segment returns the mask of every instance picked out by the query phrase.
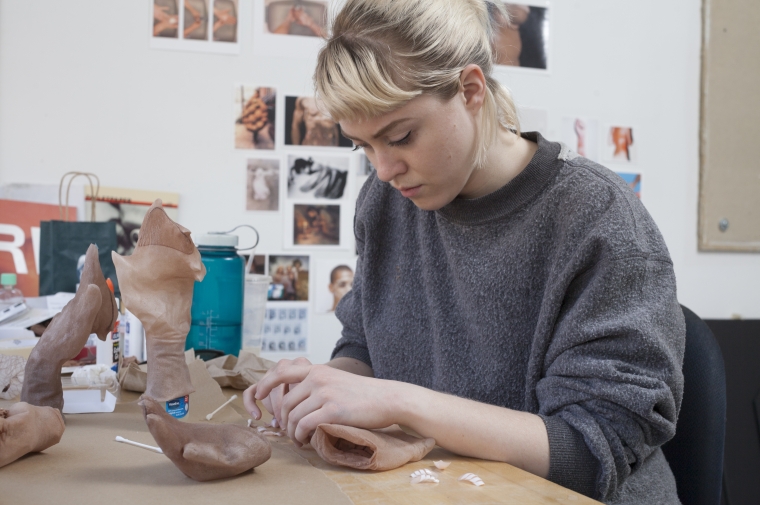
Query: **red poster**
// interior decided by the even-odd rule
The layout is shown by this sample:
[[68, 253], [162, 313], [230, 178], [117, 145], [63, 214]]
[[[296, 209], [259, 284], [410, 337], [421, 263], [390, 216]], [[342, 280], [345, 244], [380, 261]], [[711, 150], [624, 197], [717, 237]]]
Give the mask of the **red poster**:
[[[20, 201], [0, 199], [0, 273], [17, 273], [18, 287], [26, 297], [37, 297], [39, 292], [39, 274], [34, 253], [35, 249], [39, 250], [39, 237], [40, 221], [60, 220], [59, 206]], [[76, 221], [76, 207], [69, 207], [69, 220]]]

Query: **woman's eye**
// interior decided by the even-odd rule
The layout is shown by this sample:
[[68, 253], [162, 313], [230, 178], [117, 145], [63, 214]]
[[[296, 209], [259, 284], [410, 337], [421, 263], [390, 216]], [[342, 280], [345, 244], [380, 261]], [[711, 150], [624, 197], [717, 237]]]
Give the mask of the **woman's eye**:
[[398, 140], [394, 141], [390, 141], [389, 140], [388, 145], [393, 146], [398, 146], [403, 145], [409, 142], [410, 136], [412, 132], [410, 130], [404, 137]]
[[352, 147], [352, 151], [357, 151], [364, 148], [364, 146], [356, 144], [355, 144], [353, 148]]

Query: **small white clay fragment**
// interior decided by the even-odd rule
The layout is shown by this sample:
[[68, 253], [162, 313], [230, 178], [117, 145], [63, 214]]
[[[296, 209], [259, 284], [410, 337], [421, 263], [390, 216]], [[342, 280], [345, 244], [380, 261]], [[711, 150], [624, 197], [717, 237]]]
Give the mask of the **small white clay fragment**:
[[267, 428], [263, 426], [259, 426], [256, 428], [259, 433], [261, 433], [268, 430], [267, 429]]
[[439, 461], [435, 461], [434, 464], [439, 470], [445, 470], [451, 463], [452, 462], [447, 462], [440, 460]]
[[480, 486], [484, 485], [484, 483], [482, 479], [476, 475], [472, 473], [466, 473], [458, 478], [458, 481], [467, 481], [475, 485], [476, 486]]
[[434, 473], [430, 470], [426, 468], [422, 469], [420, 469], [415, 471], [409, 476], [413, 478], [424, 475], [433, 476], [435, 476], [435, 473]]
[[262, 434], [266, 436], [274, 436], [281, 437], [283, 433], [271, 431], [266, 430], [268, 431], [263, 431]]
[[247, 427], [250, 428], [253, 420], [251, 419], [250, 418], [247, 422]]
[[411, 484], [424, 483], [428, 482], [431, 483], [439, 483], [439, 480], [435, 477], [431, 475], [423, 474], [425, 475], [420, 475], [411, 479]]
[[279, 428], [279, 426], [277, 421], [274, 417], [269, 425], [273, 428]]

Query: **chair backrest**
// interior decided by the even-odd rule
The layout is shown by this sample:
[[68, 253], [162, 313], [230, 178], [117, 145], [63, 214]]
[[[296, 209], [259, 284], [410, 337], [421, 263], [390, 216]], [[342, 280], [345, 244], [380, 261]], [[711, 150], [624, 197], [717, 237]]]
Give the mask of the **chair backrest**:
[[683, 372], [684, 376], [684, 394], [674, 438], [661, 447], [675, 476], [679, 498], [684, 505], [719, 505], [721, 493], [726, 419], [726, 386], [724, 362], [720, 348], [708, 325], [687, 307], [682, 307], [686, 325], [686, 339]]

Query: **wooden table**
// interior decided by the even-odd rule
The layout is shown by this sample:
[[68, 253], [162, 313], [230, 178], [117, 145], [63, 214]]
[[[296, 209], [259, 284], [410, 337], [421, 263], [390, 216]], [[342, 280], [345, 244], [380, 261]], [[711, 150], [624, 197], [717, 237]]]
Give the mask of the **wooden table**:
[[[115, 413], [68, 415], [66, 431], [60, 443], [42, 453], [29, 455], [0, 469], [0, 503], [17, 505], [49, 503], [78, 505], [99, 502], [113, 504], [243, 504], [247, 505], [300, 503], [337, 505], [402, 504], [459, 504], [498, 503], [527, 505], [560, 504], [594, 504], [598, 502], [506, 464], [459, 457], [437, 447], [423, 460], [388, 472], [367, 472], [326, 465], [313, 450], [297, 449], [287, 437], [272, 437], [272, 458], [253, 471], [234, 478], [204, 483], [198, 483], [186, 477], [163, 455], [114, 442], [117, 435], [151, 445], [155, 445], [133, 396], [116, 405]], [[439, 472], [439, 484], [410, 484], [409, 473], [422, 467]], [[456, 480], [469, 471], [484, 479], [485, 486], [479, 487]], [[432, 463], [439, 458], [453, 463], [444, 471], [436, 471]], [[239, 397], [233, 408], [248, 420]], [[225, 396], [240, 395], [240, 391], [224, 390]], [[0, 407], [7, 408], [10, 402], [0, 400]]]

